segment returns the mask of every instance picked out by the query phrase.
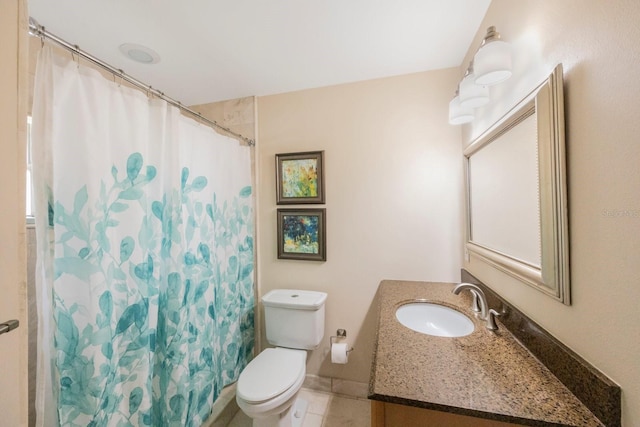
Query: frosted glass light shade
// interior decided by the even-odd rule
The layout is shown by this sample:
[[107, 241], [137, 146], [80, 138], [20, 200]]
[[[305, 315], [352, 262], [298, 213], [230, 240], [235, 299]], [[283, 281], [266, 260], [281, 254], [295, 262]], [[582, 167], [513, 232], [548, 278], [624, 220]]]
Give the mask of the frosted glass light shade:
[[494, 40], [482, 45], [474, 57], [474, 65], [475, 83], [478, 85], [485, 85], [490, 86], [505, 81], [510, 77], [512, 73], [511, 46], [507, 43], [499, 39]]
[[464, 108], [477, 108], [486, 105], [490, 100], [488, 87], [483, 85], [479, 85], [475, 83], [475, 74], [471, 73], [466, 75], [460, 84], [459, 94], [460, 100], [460, 105]]
[[470, 122], [474, 119], [473, 109], [469, 108], [462, 107], [460, 104], [460, 99], [457, 94], [449, 103], [449, 124], [454, 125], [458, 125]]

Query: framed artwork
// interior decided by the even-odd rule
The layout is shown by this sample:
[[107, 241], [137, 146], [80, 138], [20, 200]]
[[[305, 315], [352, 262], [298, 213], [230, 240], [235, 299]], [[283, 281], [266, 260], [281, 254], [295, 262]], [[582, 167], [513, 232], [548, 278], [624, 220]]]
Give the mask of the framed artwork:
[[326, 261], [325, 209], [321, 208], [318, 209], [277, 209], [277, 250], [279, 259], [288, 259], [322, 261]]
[[323, 164], [324, 151], [315, 151], [313, 152], [307, 152], [276, 154], [276, 192], [277, 204], [281, 205], [286, 204], [325, 204]]

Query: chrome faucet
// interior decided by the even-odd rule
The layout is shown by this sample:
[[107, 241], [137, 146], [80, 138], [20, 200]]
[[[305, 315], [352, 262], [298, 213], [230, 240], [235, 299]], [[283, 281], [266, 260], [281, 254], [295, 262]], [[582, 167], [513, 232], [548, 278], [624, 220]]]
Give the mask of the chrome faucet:
[[452, 292], [457, 295], [462, 291], [466, 289], [470, 291], [473, 297], [472, 311], [479, 312], [479, 318], [486, 321], [486, 325], [487, 329], [494, 330], [498, 329], [495, 320], [495, 316], [500, 314], [495, 310], [489, 309], [486, 297], [482, 289], [476, 285], [468, 283], [462, 283], [456, 286], [455, 286]]

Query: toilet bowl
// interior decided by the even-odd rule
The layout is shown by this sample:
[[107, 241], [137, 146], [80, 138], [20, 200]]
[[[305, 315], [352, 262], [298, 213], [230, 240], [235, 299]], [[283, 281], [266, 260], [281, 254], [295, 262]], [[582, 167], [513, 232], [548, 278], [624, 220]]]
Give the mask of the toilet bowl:
[[303, 414], [288, 411], [294, 404], [305, 378], [306, 370], [306, 351], [302, 350], [279, 348], [268, 348], [251, 361], [241, 374], [238, 381], [236, 391], [236, 400], [240, 408], [245, 414], [254, 419], [254, 425], [283, 427], [293, 426], [298, 418], [302, 423]]
[[267, 342], [277, 347], [266, 349], [253, 359], [240, 374], [236, 388], [236, 401], [243, 412], [253, 419], [253, 427], [301, 427], [309, 403], [298, 397], [298, 393], [305, 379], [307, 350], [316, 349], [324, 335], [324, 305], [328, 294], [321, 292], [281, 289], [269, 292], [261, 298], [265, 311], [265, 325]]

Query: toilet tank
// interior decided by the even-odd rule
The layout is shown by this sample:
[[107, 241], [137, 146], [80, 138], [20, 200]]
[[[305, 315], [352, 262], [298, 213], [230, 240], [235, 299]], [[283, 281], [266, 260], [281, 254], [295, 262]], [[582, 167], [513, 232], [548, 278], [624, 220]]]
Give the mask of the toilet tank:
[[325, 302], [328, 295], [324, 292], [284, 289], [277, 289], [269, 292], [263, 296], [261, 300], [264, 306], [266, 334], [267, 341], [274, 346], [308, 350], [315, 349], [323, 339], [324, 333]]

